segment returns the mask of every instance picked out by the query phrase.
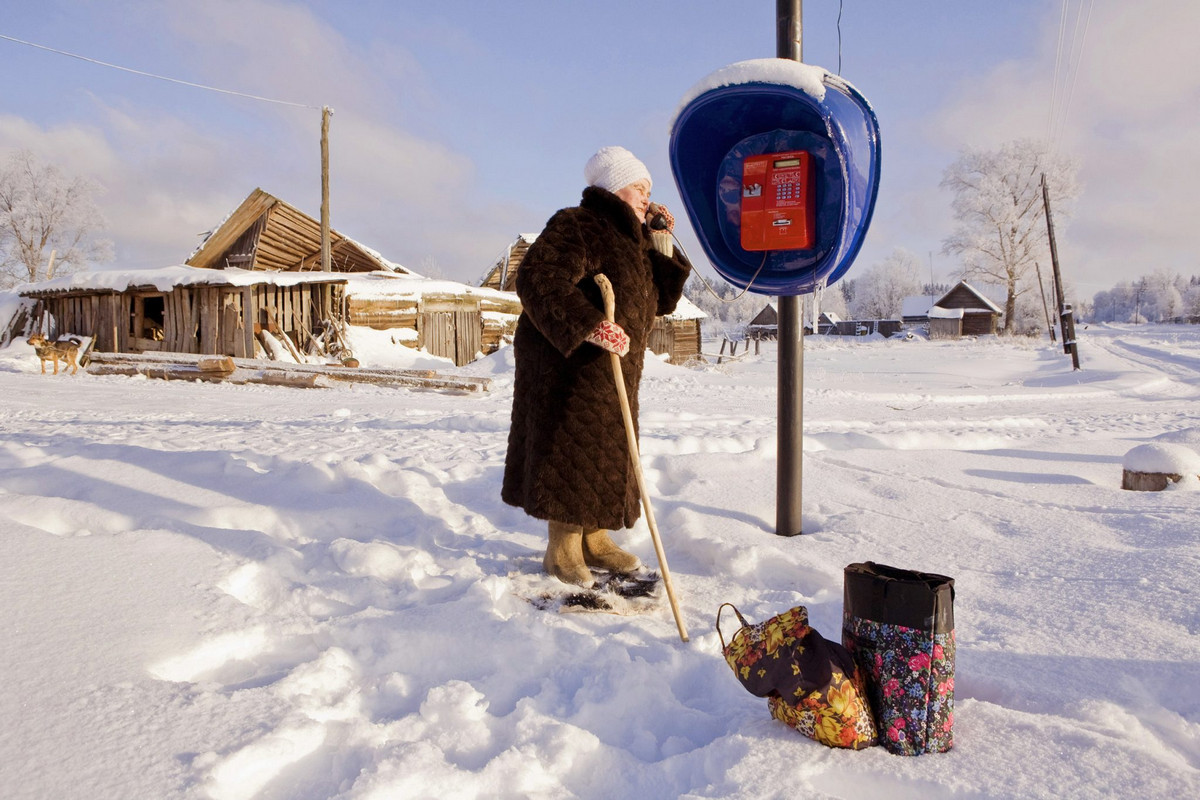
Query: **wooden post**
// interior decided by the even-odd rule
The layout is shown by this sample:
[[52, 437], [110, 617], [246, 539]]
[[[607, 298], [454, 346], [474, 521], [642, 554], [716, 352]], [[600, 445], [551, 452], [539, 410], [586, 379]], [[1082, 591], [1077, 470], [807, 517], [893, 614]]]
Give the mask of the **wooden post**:
[[1039, 288], [1041, 295], [1049, 333], [1050, 339], [1052, 343], [1056, 342], [1056, 334], [1049, 314], [1047, 301], [1044, 289], [1044, 285], [1040, 271], [1040, 265], [1035, 261], [1035, 268], [1037, 273]]
[[327, 272], [331, 270], [330, 221], [330, 209], [329, 142], [328, 138], [330, 119], [333, 112], [330, 107], [324, 106], [322, 110], [321, 135], [321, 170], [322, 192], [321, 215], [321, 258], [322, 270]]
[[1041, 178], [1044, 205], [1057, 298], [1062, 331], [1064, 353], [1071, 354], [1074, 370], [1080, 370], [1078, 350], [1074, 335], [1074, 326], [1072, 309], [1066, 304], [1058, 257], [1047, 183], [1044, 171]]

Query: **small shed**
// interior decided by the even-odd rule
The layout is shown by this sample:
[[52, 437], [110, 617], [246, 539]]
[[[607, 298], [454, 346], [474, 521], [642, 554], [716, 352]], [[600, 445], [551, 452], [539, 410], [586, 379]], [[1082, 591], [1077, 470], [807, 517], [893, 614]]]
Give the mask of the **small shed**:
[[657, 317], [650, 332], [648, 347], [653, 352], [668, 356], [671, 363], [680, 365], [701, 357], [701, 321], [708, 315], [685, 297], [681, 297], [673, 314]]
[[964, 310], [960, 308], [952, 309], [947, 309], [935, 306], [929, 310], [927, 315], [929, 335], [930, 339], [953, 339], [962, 337]]
[[[931, 336], [935, 309], [950, 310], [958, 310], [962, 312], [961, 317], [960, 336], [995, 335], [998, 328], [998, 322], [1003, 312], [998, 306], [966, 281], [961, 281], [938, 300], [930, 311]], [[937, 312], [940, 319], [946, 318]]]

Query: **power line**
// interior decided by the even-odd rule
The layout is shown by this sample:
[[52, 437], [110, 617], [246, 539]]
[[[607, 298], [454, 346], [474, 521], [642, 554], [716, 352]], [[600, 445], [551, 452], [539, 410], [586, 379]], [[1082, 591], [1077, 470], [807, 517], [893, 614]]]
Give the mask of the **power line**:
[[265, 102], [294, 107], [321, 110], [320, 107], [259, 96], [205, 85], [146, 72], [102, 61], [62, 50], [0, 34], [0, 38], [5, 40], [114, 69], [138, 75], [205, 90]]
[[[1072, 31], [1068, 40], [1067, 32], [1070, 0], [1062, 0], [1060, 22], [1054, 71], [1052, 82], [1047, 132], [1047, 140], [1051, 149], [1055, 148], [1065, 129], [1066, 119], [1072, 102], [1080, 64], [1085, 49], [1087, 36], [1095, 0], [1080, 0], [1073, 12]], [[1083, 11], [1086, 3], [1086, 17]]]

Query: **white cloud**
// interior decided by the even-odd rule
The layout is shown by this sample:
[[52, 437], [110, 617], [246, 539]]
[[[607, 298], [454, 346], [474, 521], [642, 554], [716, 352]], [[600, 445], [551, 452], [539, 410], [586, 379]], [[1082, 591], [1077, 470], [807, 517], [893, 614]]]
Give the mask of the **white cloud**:
[[[1061, 136], [1060, 147], [1080, 159], [1083, 190], [1070, 225], [1063, 224], [1061, 240], [1065, 272], [1072, 275], [1084, 296], [1162, 267], [1188, 275], [1200, 273], [1200, 226], [1194, 224], [1200, 208], [1191, 176], [1200, 174], [1200, 150], [1195, 145], [1196, 131], [1200, 129], [1200, 51], [1192, 40], [1200, 26], [1200, 4], [1170, 0], [1151, 0], [1136, 4], [1095, 4]], [[1058, 30], [1058, 14], [1042, 35], [1043, 45], [1035, 62], [1001, 64], [982, 79], [970, 81], [930, 126], [958, 145], [993, 146], [1007, 139], [1047, 135]]]

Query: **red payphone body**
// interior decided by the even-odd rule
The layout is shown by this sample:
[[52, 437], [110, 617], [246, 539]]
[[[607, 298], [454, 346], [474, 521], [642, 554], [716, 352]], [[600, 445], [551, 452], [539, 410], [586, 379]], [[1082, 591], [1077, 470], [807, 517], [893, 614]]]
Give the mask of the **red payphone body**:
[[748, 157], [743, 162], [740, 239], [742, 248], [749, 251], [808, 249], [816, 245], [816, 206], [815, 163], [811, 153], [804, 151], [789, 151]]

